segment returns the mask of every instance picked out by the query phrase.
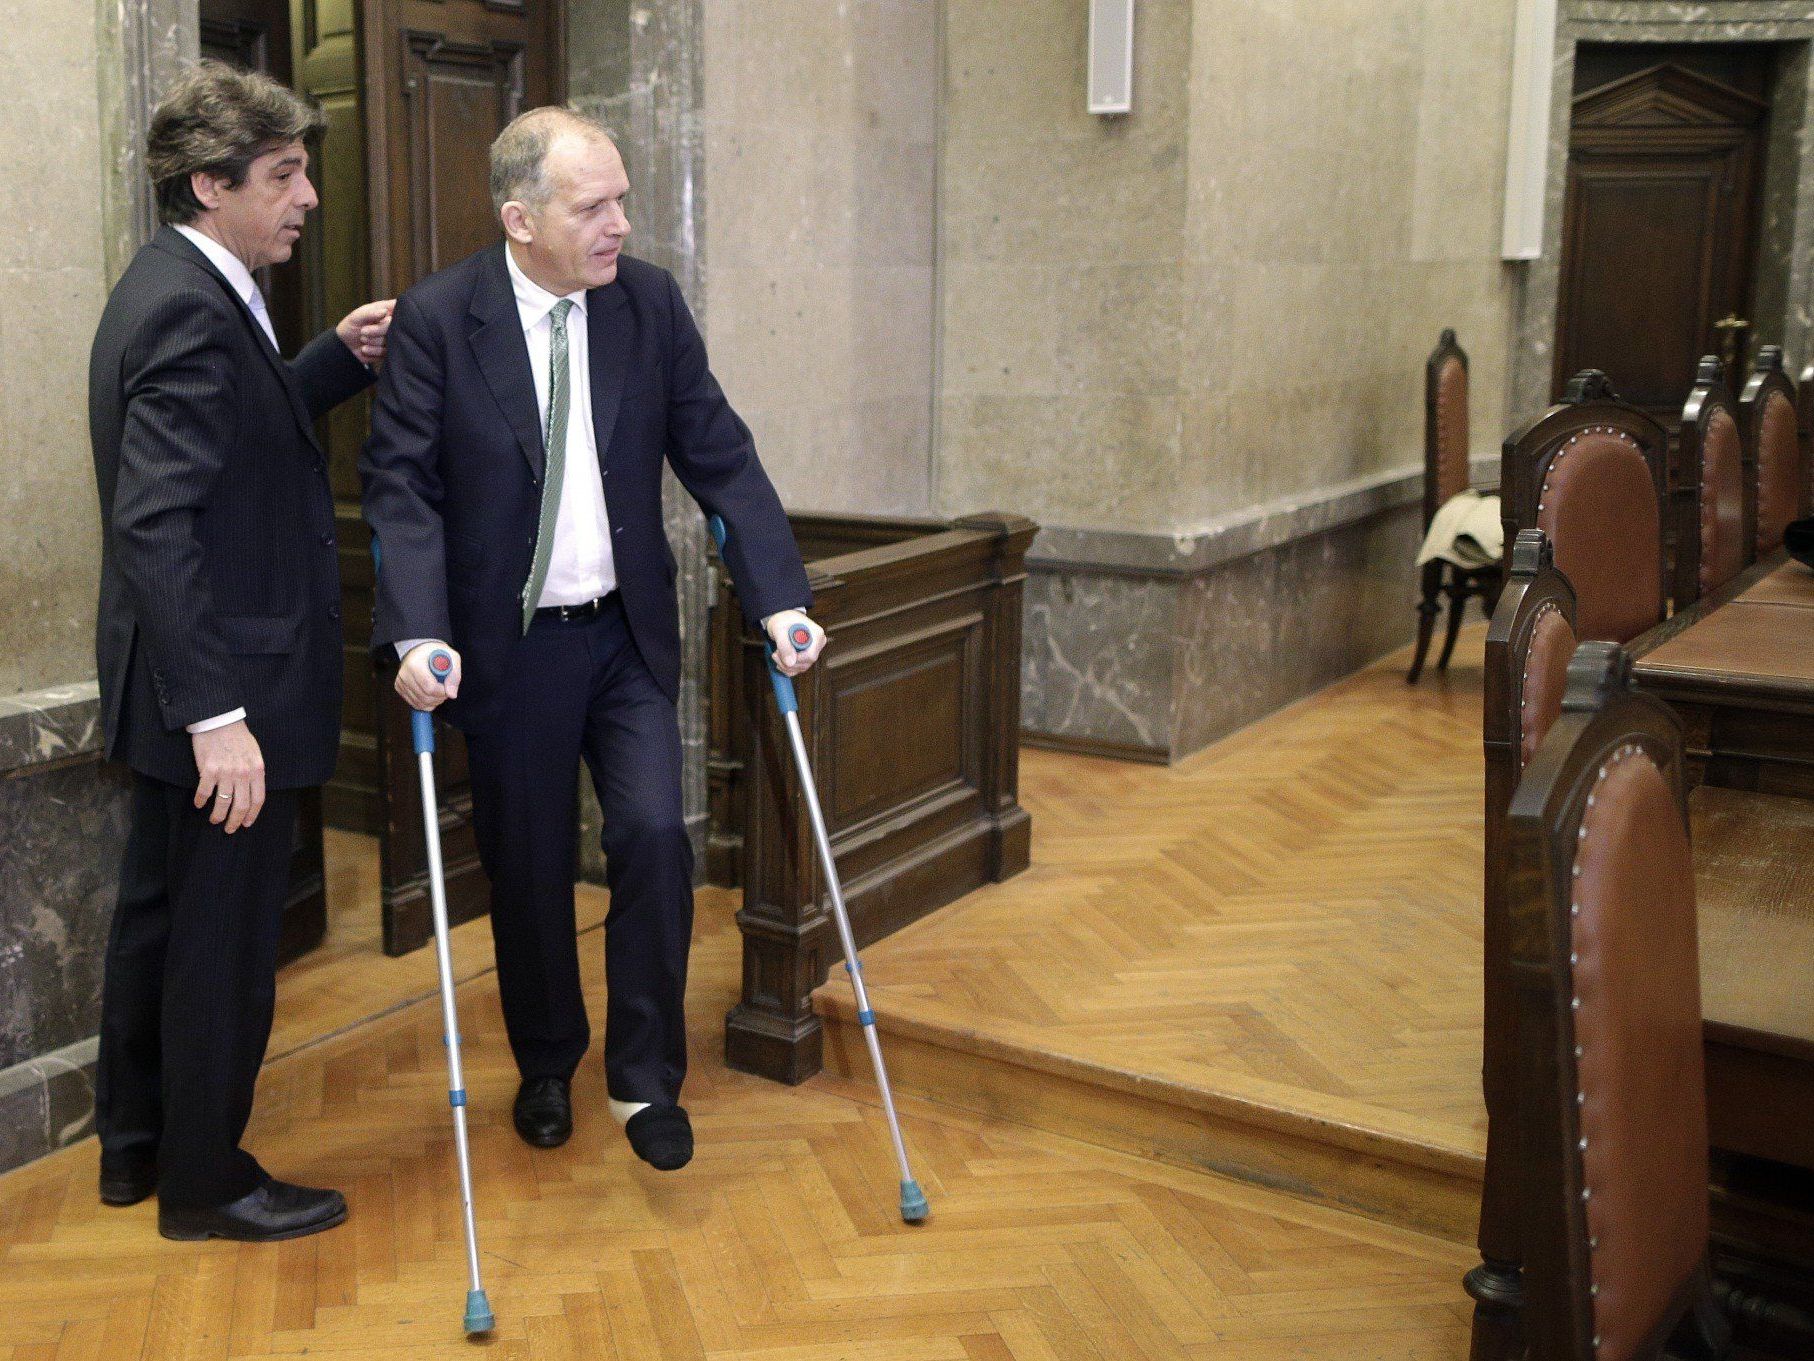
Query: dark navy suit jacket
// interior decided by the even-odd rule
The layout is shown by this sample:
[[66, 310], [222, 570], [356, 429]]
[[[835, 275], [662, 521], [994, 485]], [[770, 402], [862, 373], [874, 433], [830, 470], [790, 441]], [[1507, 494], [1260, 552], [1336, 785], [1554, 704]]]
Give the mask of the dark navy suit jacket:
[[166, 226], [135, 257], [109, 297], [90, 354], [89, 415], [103, 530], [96, 659], [107, 755], [166, 782], [192, 786], [198, 778], [187, 725], [243, 707], [264, 759], [268, 789], [321, 785], [334, 769], [339, 740], [343, 648], [333, 502], [325, 459], [313, 436], [312, 421], [371, 382], [371, 376], [330, 329], [291, 362], [283, 360], [231, 286], [190, 241]]
[[[381, 649], [410, 638], [441, 638], [462, 652], [461, 695], [446, 706], [449, 719], [467, 731], [481, 731], [498, 714], [505, 666], [522, 633], [521, 592], [530, 572], [544, 466], [543, 439], [527, 344], [500, 242], [416, 284], [397, 303], [362, 464], [365, 515], [382, 547], [372, 645]], [[672, 276], [647, 262], [620, 256], [616, 280], [586, 295], [592, 412], [619, 589], [634, 642], [657, 683], [672, 700], [679, 694], [680, 654], [674, 559], [663, 531], [661, 486], [664, 461], [705, 512], [722, 516], [729, 529], [728, 561], [748, 621], [811, 603], [804, 568], [780, 502], [758, 461], [750, 431], [733, 411], [709, 369], [703, 340]]]

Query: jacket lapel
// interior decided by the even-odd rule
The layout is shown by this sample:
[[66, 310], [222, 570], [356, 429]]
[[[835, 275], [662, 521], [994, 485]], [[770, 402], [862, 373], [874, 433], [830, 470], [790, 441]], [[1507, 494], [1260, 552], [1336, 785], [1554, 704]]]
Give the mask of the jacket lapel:
[[608, 452], [634, 347], [633, 329], [629, 324], [627, 293], [620, 283], [615, 282], [589, 291], [587, 297], [588, 342], [590, 369], [591, 402], [595, 440], [601, 466]]
[[194, 244], [170, 226], [163, 226], [154, 238], [154, 244], [199, 267], [213, 279], [233, 302], [244, 324], [250, 329], [255, 346], [271, 366], [278, 377], [300, 429], [311, 446], [315, 446], [313, 423], [297, 379], [248, 306], [229, 282]]
[[470, 304], [470, 316], [477, 323], [468, 338], [479, 368], [537, 481], [543, 476], [544, 452], [539, 409], [525, 336], [503, 256], [504, 247], [500, 244], [489, 253]]
[[611, 430], [617, 426], [617, 411], [624, 398], [624, 382], [635, 345], [635, 335], [628, 322], [629, 298], [622, 284], [613, 282], [586, 293], [586, 346], [591, 357], [591, 433], [599, 446], [600, 467], [611, 448]]

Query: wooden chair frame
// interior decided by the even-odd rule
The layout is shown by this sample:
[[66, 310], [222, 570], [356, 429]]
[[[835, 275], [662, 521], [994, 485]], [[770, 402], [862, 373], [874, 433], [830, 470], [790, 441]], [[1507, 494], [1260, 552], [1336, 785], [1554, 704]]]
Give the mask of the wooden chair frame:
[[1814, 497], [1814, 459], [1810, 449], [1809, 422], [1814, 416], [1806, 402], [1806, 393], [1800, 395], [1785, 371], [1782, 347], [1768, 344], [1759, 350], [1754, 369], [1742, 388], [1737, 410], [1743, 450], [1743, 475], [1750, 512], [1748, 533], [1752, 560], [1762, 555], [1758, 550], [1760, 448], [1767, 397], [1774, 392], [1780, 392], [1797, 416], [1798, 448], [1801, 462], [1796, 517], [1808, 517]]
[[[1738, 413], [1729, 401], [1723, 366], [1717, 356], [1707, 355], [1700, 360], [1695, 384], [1684, 407], [1679, 433], [1680, 485], [1677, 499], [1674, 601], [1677, 611], [1701, 598], [1700, 573], [1702, 562], [1701, 523], [1703, 513], [1705, 444], [1712, 421], [1719, 410], [1727, 411], [1738, 427], [1742, 451], [1751, 449]], [[1757, 485], [1751, 467], [1751, 456], [1748, 451], [1740, 456], [1742, 568], [1755, 560]]]
[[[1502, 562], [1471, 570], [1438, 559], [1421, 567], [1416, 648], [1406, 683], [1414, 684], [1420, 678], [1441, 607], [1441, 596], [1448, 595], [1449, 613], [1444, 643], [1435, 669], [1446, 672], [1470, 598], [1480, 597], [1489, 616], [1495, 609], [1505, 575]], [[1458, 361], [1466, 378], [1470, 363], [1452, 328], [1445, 328], [1426, 363], [1425, 388], [1423, 527], [1426, 532], [1445, 498], [1440, 485], [1441, 444], [1439, 381], [1445, 364]]]
[[[1643, 410], [1618, 400], [1604, 372], [1586, 369], [1569, 381], [1562, 401], [1509, 435], [1502, 446], [1501, 500], [1508, 568], [1512, 549], [1520, 530], [1537, 527], [1538, 511], [1549, 467], [1571, 438], [1597, 427], [1631, 437], [1643, 454], [1651, 476], [1658, 515], [1660, 540], [1668, 530], [1666, 476], [1669, 439], [1666, 428]], [[1658, 551], [1659, 610], [1656, 622], [1662, 622], [1669, 598], [1666, 551]]]
[[1516, 1098], [1516, 1012], [1509, 979], [1510, 945], [1505, 893], [1507, 813], [1522, 771], [1524, 684], [1528, 657], [1539, 620], [1549, 610], [1559, 610], [1572, 630], [1575, 620], [1575, 594], [1565, 575], [1555, 567], [1548, 538], [1538, 529], [1526, 529], [1514, 543], [1510, 575], [1489, 626], [1484, 665], [1483, 743], [1485, 762], [1483, 917], [1483, 971], [1484, 1005], [1482, 1083], [1488, 1114], [1488, 1143], [1478, 1239], [1482, 1262], [1466, 1276], [1465, 1289], [1475, 1301], [1473, 1361], [1508, 1361], [1522, 1354], [1518, 1326], [1522, 1297], [1519, 1237], [1520, 1178], [1516, 1153], [1517, 1121]]
[[[1507, 893], [1512, 947], [1510, 974], [1516, 998], [1519, 1055], [1520, 1160], [1523, 1167], [1524, 1333], [1531, 1361], [1589, 1361], [1596, 1353], [1578, 1107], [1570, 907], [1581, 824], [1599, 772], [1621, 747], [1634, 746], [1655, 762], [1669, 786], [1678, 815], [1686, 821], [1681, 726], [1667, 705], [1633, 689], [1630, 657], [1614, 643], [1588, 642], [1580, 645], [1570, 666], [1563, 712], [1527, 768], [1509, 809]], [[1722, 1356], [1730, 1332], [1714, 1302], [1704, 1247], [1701, 1262], [1640, 1354], [1657, 1356], [1671, 1339], [1697, 1357]]]

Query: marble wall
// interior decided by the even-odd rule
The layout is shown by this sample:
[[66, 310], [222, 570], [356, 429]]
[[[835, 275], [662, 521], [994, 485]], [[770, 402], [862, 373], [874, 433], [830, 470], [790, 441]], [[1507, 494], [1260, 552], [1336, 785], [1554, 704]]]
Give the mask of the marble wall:
[[1193, 305], [1182, 293], [1191, 127], [1189, 79], [1192, 17], [1190, 0], [1146, 0], [1137, 8], [1132, 114], [1105, 118], [1085, 112], [1087, 6], [1068, 0], [968, 0], [947, 5], [939, 235], [941, 356], [934, 509], [945, 515], [997, 506], [1051, 525], [1168, 532], [1180, 525], [1184, 454], [1180, 430], [1182, 341]]
[[93, 1070], [102, 960], [126, 829], [129, 787], [124, 771], [101, 763], [98, 693], [93, 678], [93, 610], [98, 569], [99, 531], [86, 419], [87, 355], [106, 292], [150, 227], [150, 194], [143, 180], [141, 145], [149, 98], [198, 47], [194, 0], [19, 0], [25, 9], [0, 56], [0, 81], [33, 97], [10, 102], [0, 120], [0, 523], [0, 1171], [84, 1136], [92, 1128]]
[[1184, 464], [1177, 529], [1284, 494], [1303, 493], [1422, 460], [1424, 361], [1443, 327], [1454, 327], [1470, 356], [1472, 428], [1476, 454], [1491, 454], [1506, 425], [1504, 378], [1515, 276], [1499, 259], [1513, 5], [1461, 0], [1304, 0], [1257, 6], [1214, 0], [1196, 5], [1191, 40], [1189, 178], [1183, 283], [1187, 320], [1180, 357]]
[[1057, 0], [986, 0], [947, 8], [946, 108], [941, 157], [941, 375], [935, 506], [946, 514], [996, 504], [1046, 525], [1031, 553], [1023, 721], [1037, 738], [1172, 760], [1408, 639], [1416, 469], [1422, 465], [1422, 364], [1443, 327], [1455, 327], [1471, 356], [1474, 454], [1490, 459], [1508, 419], [1504, 392], [1517, 277], [1498, 257], [1513, 8], [1455, 0], [1149, 0], [1136, 10], [1134, 112], [1105, 119], [1084, 112], [1086, 7]]
[[1504, 422], [1504, 377], [1513, 281], [1497, 254], [1512, 9], [1453, 0], [1294, 0], [1257, 7], [1226, 0], [1154, 0], [1137, 9], [1134, 113], [1105, 119], [1084, 112], [1085, 8], [1058, 0], [990, 0], [949, 8], [941, 259], [943, 345], [937, 503], [946, 512], [999, 503], [1052, 525], [1193, 535], [1232, 511], [1410, 464], [1421, 457], [1421, 363], [1443, 326], [1456, 326], [1473, 359], [1475, 427], [1483, 454]]
[[914, 513], [929, 508], [933, 362], [935, 197], [939, 7], [925, 0], [766, 0], [761, 4], [709, 4], [703, 8], [703, 152], [711, 189], [703, 210], [707, 336], [718, 378], [754, 432], [762, 458], [790, 508], [872, 513]]
[[0, 633], [0, 696], [74, 680], [93, 674], [93, 619], [99, 548], [98, 522], [87, 434], [86, 380], [88, 347], [105, 298], [103, 174], [96, 6], [67, 0], [18, 0], [8, 7], [8, 40], [0, 46], [0, 88], [32, 92], [31, 99], [9, 99], [0, 129], [0, 371]]
[[123, 770], [100, 763], [99, 703], [95, 684], [90, 681], [0, 698], [0, 917], [0, 1171], [41, 1155], [88, 1133], [92, 1122], [94, 1042], [98, 1022], [102, 961], [127, 825], [129, 783]]

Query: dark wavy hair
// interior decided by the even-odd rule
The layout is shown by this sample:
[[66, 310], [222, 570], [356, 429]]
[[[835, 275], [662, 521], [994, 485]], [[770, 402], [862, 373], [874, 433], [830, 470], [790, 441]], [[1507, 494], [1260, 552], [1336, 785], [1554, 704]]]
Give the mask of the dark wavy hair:
[[169, 224], [191, 223], [206, 210], [193, 193], [191, 178], [197, 171], [219, 176], [235, 189], [243, 183], [253, 161], [267, 152], [302, 140], [325, 127], [325, 119], [318, 109], [293, 92], [262, 74], [238, 69], [206, 59], [185, 73], [154, 113], [147, 138], [147, 169], [155, 189], [160, 220]]

